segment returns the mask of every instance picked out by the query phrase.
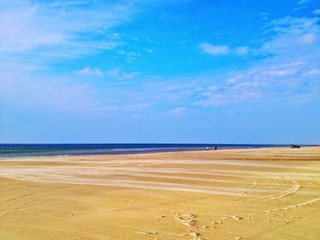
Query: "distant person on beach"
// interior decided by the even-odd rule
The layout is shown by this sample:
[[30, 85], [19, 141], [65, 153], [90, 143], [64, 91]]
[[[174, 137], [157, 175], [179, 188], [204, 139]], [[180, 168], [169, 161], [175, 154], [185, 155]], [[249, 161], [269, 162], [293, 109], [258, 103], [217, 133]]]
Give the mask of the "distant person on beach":
[[215, 150], [217, 150], [217, 146], [215, 146]]

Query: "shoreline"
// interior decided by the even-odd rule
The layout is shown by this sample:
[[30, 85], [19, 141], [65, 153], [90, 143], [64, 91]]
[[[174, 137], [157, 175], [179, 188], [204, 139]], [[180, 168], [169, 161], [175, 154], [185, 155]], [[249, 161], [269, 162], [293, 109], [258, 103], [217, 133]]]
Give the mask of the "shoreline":
[[[0, 161], [15, 161], [20, 162], [32, 160], [38, 160], [40, 161], [44, 159], [48, 160], [53, 159], [62, 160], [67, 159], [90, 158], [95, 159], [124, 157], [126, 158], [130, 158], [154, 156], [168, 156], [172, 155], [174, 158], [178, 156], [191, 156], [191, 158], [204, 157], [206, 158], [209, 154], [212, 160], [215, 159], [221, 158], [221, 160], [244, 160], [238, 156], [245, 155], [245, 160], [260, 160], [266, 159], [273, 160], [290, 158], [289, 160], [299, 159], [303, 160], [304, 155], [314, 160], [318, 159], [317, 151], [320, 150], [320, 146], [316, 145], [311, 146], [303, 146], [300, 148], [281, 147], [272, 147], [240, 148], [223, 148], [215, 150], [216, 149], [197, 149], [164, 151], [146, 152], [127, 152], [111, 154], [107, 153], [85, 154], [57, 155], [16, 156], [0, 157]], [[316, 155], [309, 154], [315, 152]]]
[[[171, 152], [200, 151], [212, 150], [245, 149], [257, 149], [261, 148], [290, 147], [290, 145], [260, 144], [0, 144], [0, 160], [4, 158], [10, 157], [14, 158], [27, 157], [62, 156], [100, 155], [111, 155], [134, 154], [152, 153]], [[311, 147], [317, 145], [299, 145], [303, 147]]]

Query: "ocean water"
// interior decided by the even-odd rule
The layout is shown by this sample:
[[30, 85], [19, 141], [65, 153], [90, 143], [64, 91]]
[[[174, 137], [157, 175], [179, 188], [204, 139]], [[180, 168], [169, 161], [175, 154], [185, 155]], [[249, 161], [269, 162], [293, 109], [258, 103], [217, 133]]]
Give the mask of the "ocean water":
[[234, 148], [253, 148], [270, 147], [281, 146], [279, 145], [268, 145], [246, 144], [0, 144], [0, 158], [15, 157], [42, 156], [74, 155], [83, 155], [106, 154], [123, 154], [160, 152], [179, 151], [206, 150], [208, 147], [210, 150], [215, 148], [219, 149]]

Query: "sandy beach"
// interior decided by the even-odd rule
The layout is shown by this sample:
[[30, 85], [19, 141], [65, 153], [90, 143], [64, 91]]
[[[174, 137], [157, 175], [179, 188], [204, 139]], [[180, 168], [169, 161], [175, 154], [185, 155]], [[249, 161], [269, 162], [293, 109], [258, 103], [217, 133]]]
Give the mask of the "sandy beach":
[[242, 149], [210, 151], [117, 155], [63, 156], [5, 159], [0, 159], [0, 240], [10, 239], [29, 240], [41, 239], [104, 240], [127, 240], [131, 239], [162, 240], [172, 239], [176, 240], [251, 239], [319, 239], [320, 232], [320, 147], [303, 147], [299, 149], [281, 148]]

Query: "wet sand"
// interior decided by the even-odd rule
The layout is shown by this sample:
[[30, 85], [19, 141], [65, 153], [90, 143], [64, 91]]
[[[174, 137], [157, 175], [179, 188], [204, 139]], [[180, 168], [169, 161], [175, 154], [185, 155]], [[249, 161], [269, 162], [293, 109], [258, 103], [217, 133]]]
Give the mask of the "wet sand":
[[102, 155], [88, 156], [43, 157], [0, 160], [0, 239], [70, 239], [74, 240], [117, 239], [150, 239], [154, 240], [175, 239], [188, 240], [235, 239], [317, 239], [320, 235], [320, 147], [304, 147], [299, 149], [281, 148], [229, 150], [121, 155], [106, 156]]

